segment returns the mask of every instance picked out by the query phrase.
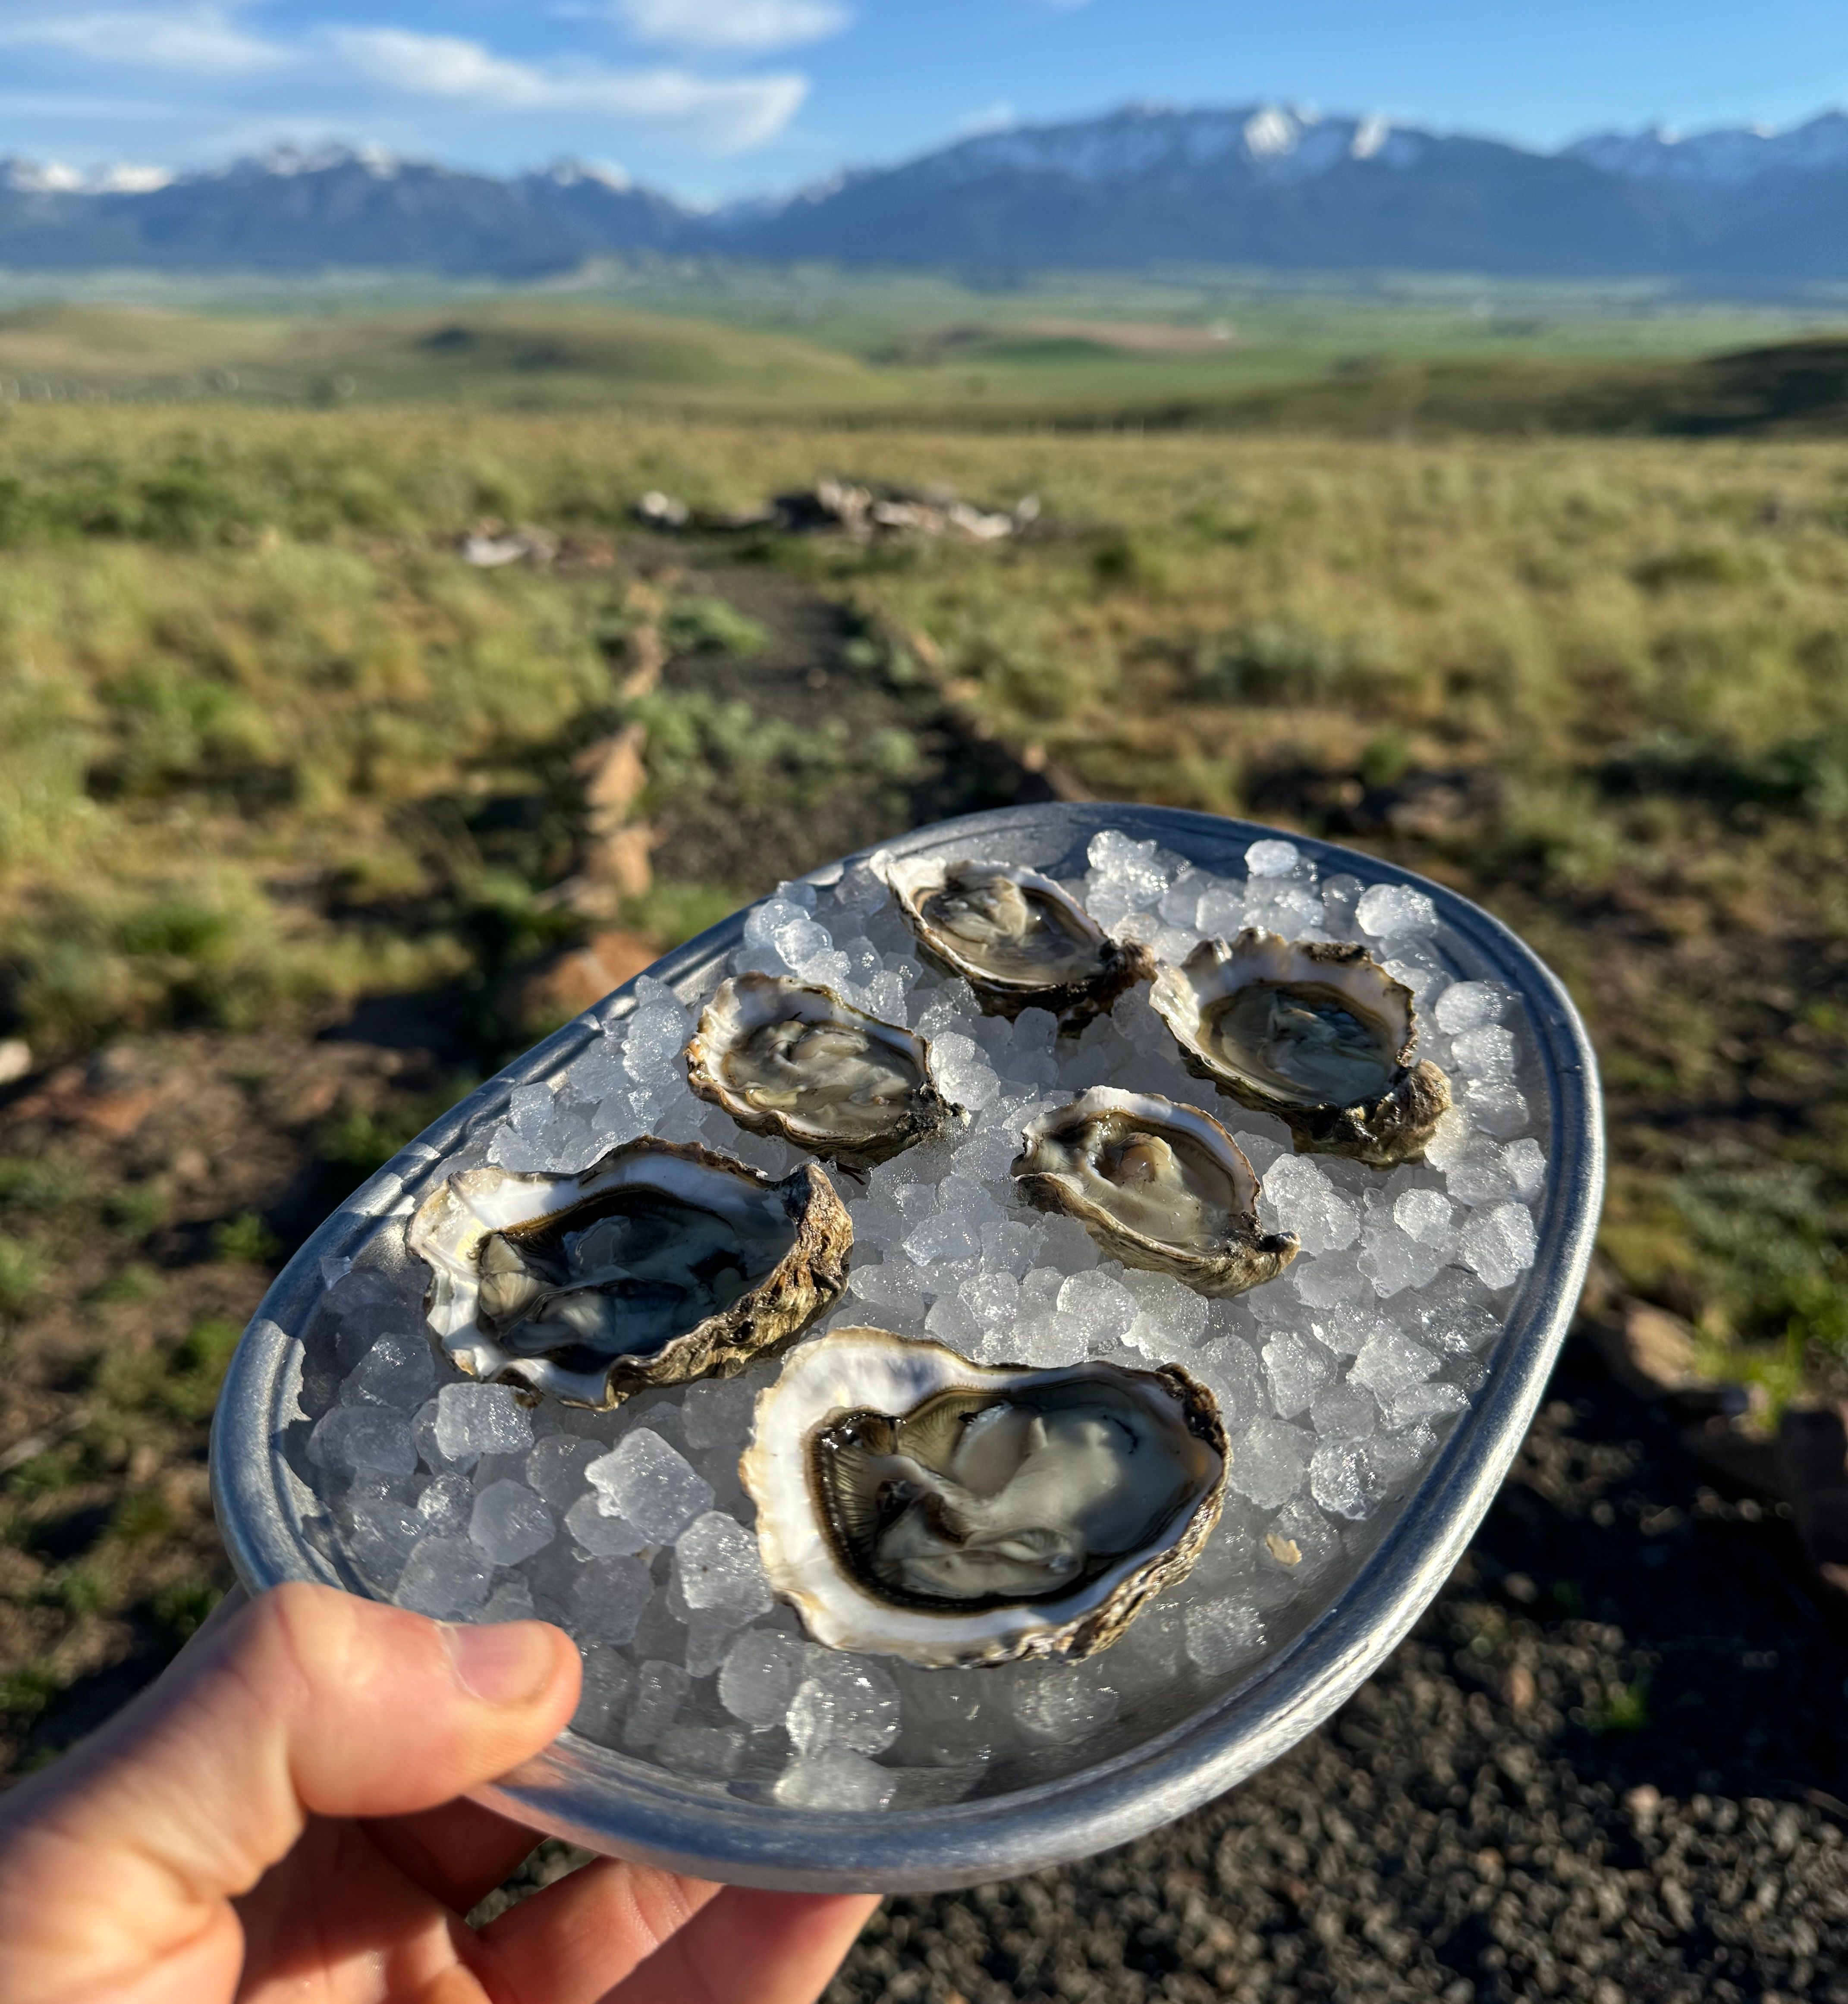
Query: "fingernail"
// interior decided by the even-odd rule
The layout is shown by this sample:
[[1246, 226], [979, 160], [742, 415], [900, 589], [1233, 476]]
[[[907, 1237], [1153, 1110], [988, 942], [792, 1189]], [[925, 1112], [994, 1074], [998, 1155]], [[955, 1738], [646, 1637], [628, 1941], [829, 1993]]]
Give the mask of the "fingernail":
[[542, 1624], [524, 1621], [499, 1624], [446, 1627], [445, 1634], [459, 1682], [472, 1696], [491, 1704], [510, 1704], [533, 1700], [551, 1680], [557, 1665], [557, 1652], [551, 1634]]

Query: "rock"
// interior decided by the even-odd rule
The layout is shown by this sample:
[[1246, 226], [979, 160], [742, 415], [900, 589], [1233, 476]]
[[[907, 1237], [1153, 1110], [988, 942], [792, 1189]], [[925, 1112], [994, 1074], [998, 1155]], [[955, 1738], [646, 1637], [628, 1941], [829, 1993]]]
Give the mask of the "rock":
[[549, 569], [559, 554], [559, 539], [548, 531], [527, 524], [508, 532], [499, 522], [485, 521], [460, 541], [459, 552], [465, 562], [476, 568], [500, 568], [522, 562], [538, 569]]
[[688, 526], [692, 511], [686, 502], [657, 489], [647, 492], [635, 503], [633, 512], [636, 519], [647, 527], [665, 531], [680, 531]]
[[608, 994], [650, 966], [658, 956], [654, 944], [639, 934], [613, 929], [594, 933], [582, 945], [555, 955], [509, 977], [500, 1000], [503, 1013], [524, 1027], [538, 1028], [564, 1022], [603, 1000]]
[[583, 795], [594, 832], [622, 824], [644, 790], [647, 777], [643, 757], [646, 741], [645, 728], [640, 723], [629, 724], [612, 737], [598, 741], [577, 754], [571, 769], [582, 783]]
[[11, 1084], [28, 1075], [33, 1069], [33, 1058], [30, 1046], [22, 1038], [0, 1039], [0, 1085]]

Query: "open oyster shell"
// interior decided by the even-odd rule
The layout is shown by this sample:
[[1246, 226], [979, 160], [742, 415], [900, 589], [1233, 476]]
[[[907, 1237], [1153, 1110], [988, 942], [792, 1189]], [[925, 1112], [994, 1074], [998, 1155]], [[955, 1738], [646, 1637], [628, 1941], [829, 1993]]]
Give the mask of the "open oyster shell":
[[1054, 881], [1022, 866], [994, 862], [886, 859], [878, 867], [927, 958], [941, 969], [968, 981], [986, 1013], [1015, 1017], [1028, 1007], [1043, 1007], [1058, 1015], [1068, 1034], [1105, 1011], [1129, 987], [1153, 976], [1155, 962], [1145, 946], [1114, 941]]
[[1244, 1105], [1285, 1120], [1299, 1151], [1333, 1153], [1384, 1168], [1419, 1158], [1450, 1102], [1447, 1079], [1433, 1063], [1413, 1061], [1418, 1031], [1411, 994], [1358, 944], [1286, 941], [1268, 930], [1246, 929], [1229, 945], [1222, 939], [1203, 941], [1180, 967], [1161, 967], [1149, 999], [1175, 1038], [1187, 1067]]
[[1171, 1274], [1208, 1296], [1229, 1296], [1274, 1278], [1297, 1256], [1296, 1236], [1261, 1233], [1256, 1214], [1260, 1181], [1246, 1155], [1222, 1126], [1203, 1112], [1161, 1097], [1094, 1087], [1074, 1102], [1042, 1115], [1026, 1127], [1012, 1172], [1024, 1196], [1044, 1210], [1063, 1210], [1078, 1218], [1103, 1250], [1129, 1266]]
[[856, 1168], [877, 1164], [939, 1131], [954, 1111], [937, 1089], [930, 1072], [928, 1043], [911, 1032], [856, 1009], [825, 988], [805, 986], [786, 977], [749, 972], [724, 981], [706, 1008], [685, 1055], [693, 1091], [721, 1107], [739, 1124]]
[[418, 1208], [407, 1229], [407, 1248], [432, 1267], [426, 1316], [451, 1361], [465, 1374], [594, 1408], [615, 1406], [640, 1389], [737, 1372], [753, 1358], [794, 1338], [843, 1288], [853, 1234], [848, 1213], [822, 1170], [808, 1163], [779, 1183], [744, 1163], [699, 1145], [643, 1138], [621, 1145], [580, 1175], [517, 1173], [486, 1166], [452, 1175]]
[[1153, 1596], [1187, 1575], [1210, 1534], [1222, 1501], [1229, 1449], [1212, 1394], [1175, 1365], [1145, 1372], [1096, 1362], [1050, 1370], [976, 1365], [938, 1344], [859, 1326], [835, 1330], [791, 1353], [776, 1384], [758, 1396], [753, 1442], [741, 1461], [741, 1480], [756, 1504], [759, 1549], [772, 1588], [795, 1607], [811, 1637], [829, 1647], [894, 1655], [925, 1668], [993, 1665], [1029, 1657], [1078, 1659], [1111, 1644]]

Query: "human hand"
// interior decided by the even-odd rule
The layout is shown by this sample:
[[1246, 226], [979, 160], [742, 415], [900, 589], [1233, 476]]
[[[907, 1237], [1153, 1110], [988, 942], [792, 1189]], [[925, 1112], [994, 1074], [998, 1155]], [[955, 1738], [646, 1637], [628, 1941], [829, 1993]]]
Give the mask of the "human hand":
[[534, 1834], [458, 1797], [541, 1750], [571, 1716], [580, 1687], [578, 1653], [561, 1631], [535, 1622], [456, 1628], [324, 1588], [289, 1585], [212, 1620], [160, 1681], [93, 1737], [0, 1803], [0, 1996], [9, 2004], [812, 2004], [876, 1903], [860, 1897], [781, 1895], [717, 1886], [613, 1860], [598, 1860], [473, 1932], [461, 1918], [533, 1846]]

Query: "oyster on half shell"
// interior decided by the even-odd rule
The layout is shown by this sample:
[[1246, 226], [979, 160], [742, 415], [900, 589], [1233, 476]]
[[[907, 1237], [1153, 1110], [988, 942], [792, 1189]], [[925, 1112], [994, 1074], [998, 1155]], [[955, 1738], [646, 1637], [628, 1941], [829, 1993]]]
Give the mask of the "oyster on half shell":
[[1071, 1103], [1043, 1114], [1026, 1127], [1012, 1172], [1024, 1196], [1043, 1210], [1064, 1211], [1078, 1218], [1103, 1251], [1130, 1266], [1172, 1274], [1207, 1296], [1230, 1296], [1275, 1277], [1296, 1256], [1299, 1244], [1294, 1235], [1261, 1233], [1256, 1214], [1260, 1181], [1246, 1155], [1222, 1126], [1207, 1113], [1162, 1097], [1095, 1087]]
[[953, 1112], [931, 1079], [928, 1042], [906, 1030], [856, 1009], [825, 988], [805, 986], [784, 976], [749, 972], [724, 981], [704, 1011], [686, 1054], [691, 1088], [751, 1131], [780, 1137], [801, 1147], [857, 1169], [880, 1162], [939, 1131]]
[[1107, 1009], [1132, 985], [1152, 977], [1155, 965], [1145, 947], [1111, 939], [1078, 902], [1054, 881], [1023, 867], [996, 862], [887, 858], [878, 867], [926, 957], [942, 970], [966, 979], [986, 1013], [1014, 1018], [1027, 1007], [1044, 1007], [1060, 1017], [1068, 1034]]
[[853, 1235], [848, 1213], [822, 1170], [808, 1163], [779, 1183], [748, 1165], [700, 1146], [645, 1137], [619, 1147], [580, 1175], [523, 1174], [486, 1166], [452, 1175], [412, 1215], [406, 1246], [432, 1268], [426, 1316], [451, 1361], [467, 1375], [594, 1408], [611, 1407], [643, 1389], [736, 1373], [755, 1357], [792, 1340], [842, 1291]]
[[1384, 1168], [1419, 1158], [1450, 1102], [1447, 1079], [1429, 1061], [1414, 1062], [1418, 1026], [1411, 993], [1358, 944], [1288, 941], [1268, 930], [1246, 929], [1233, 942], [1206, 940], [1180, 965], [1160, 969], [1150, 999], [1174, 1037], [1188, 1068], [1243, 1104], [1285, 1121], [1299, 1151], [1336, 1154]]
[[976, 1365], [941, 1346], [871, 1328], [847, 1328], [800, 1347], [756, 1403], [754, 1437], [739, 1472], [756, 1507], [759, 1550], [772, 1588], [794, 1606], [812, 1638], [829, 1647], [897, 1656], [923, 1667], [974, 1666], [1040, 1656], [1078, 1659], [1111, 1644], [1153, 1596], [1187, 1575], [1220, 1514], [1229, 1453], [1212, 1394], [1175, 1365], [1145, 1372], [1095, 1361], [1053, 1370]]

